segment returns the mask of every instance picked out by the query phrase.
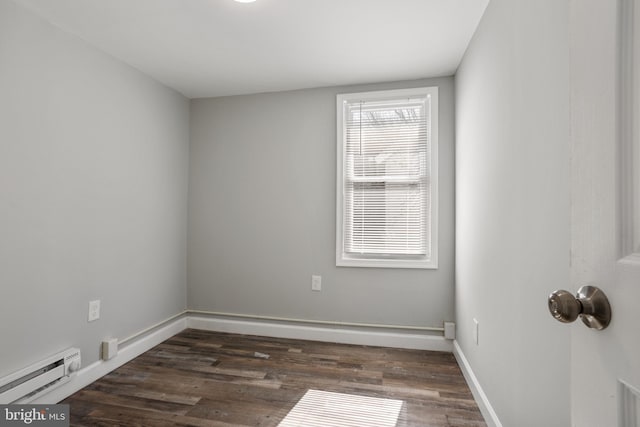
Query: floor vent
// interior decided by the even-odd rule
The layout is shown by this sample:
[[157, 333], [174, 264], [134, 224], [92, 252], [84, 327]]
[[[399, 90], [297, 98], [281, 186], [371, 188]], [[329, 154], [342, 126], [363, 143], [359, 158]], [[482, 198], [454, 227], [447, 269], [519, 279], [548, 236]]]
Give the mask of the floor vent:
[[79, 349], [75, 348], [71, 348], [0, 379], [0, 404], [21, 403], [27, 403], [46, 393], [56, 387], [63, 384], [69, 380], [72, 374], [80, 368], [81, 364], [81, 354]]

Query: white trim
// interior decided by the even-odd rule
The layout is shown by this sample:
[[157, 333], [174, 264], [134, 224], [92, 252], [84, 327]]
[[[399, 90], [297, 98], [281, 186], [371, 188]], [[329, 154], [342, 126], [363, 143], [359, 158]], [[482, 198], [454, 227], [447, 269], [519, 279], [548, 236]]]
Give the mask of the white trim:
[[66, 383], [33, 401], [32, 404], [49, 404], [53, 402], [59, 402], [105, 375], [180, 332], [187, 328], [187, 321], [185, 317], [171, 321], [157, 330], [134, 341], [130, 344], [119, 349], [118, 354], [113, 358], [107, 361], [99, 360], [81, 369]]
[[489, 427], [502, 427], [502, 425], [488, 398], [484, 392], [468, 361], [464, 355], [456, 339], [453, 343], [453, 353], [456, 359], [466, 381], [483, 416], [486, 422]]
[[118, 340], [118, 346], [122, 346], [126, 343], [137, 338], [170, 322], [175, 319], [179, 318], [187, 314], [188, 310], [185, 310], [172, 316], [168, 318], [149, 327], [135, 333], [131, 335], [126, 338]]
[[[258, 316], [225, 313], [215, 316], [208, 312], [199, 312], [195, 310], [186, 310], [120, 341], [130, 343], [119, 348], [117, 356], [107, 361], [99, 360], [81, 369], [66, 383], [34, 400], [32, 404], [49, 404], [61, 401], [157, 345], [188, 328], [211, 331], [284, 338], [311, 340], [350, 344], [437, 351], [452, 352], [452, 340], [447, 340], [441, 335], [418, 334], [415, 330], [438, 332], [441, 328], [418, 327], [403, 327], [410, 330], [414, 328], [414, 332], [382, 331], [365, 330], [371, 328], [384, 329], [403, 328], [402, 326], [392, 325], [328, 323], [334, 327], [323, 327], [298, 324], [312, 321], [287, 321], [283, 318], [255, 318]], [[244, 319], [228, 319], [220, 316], [236, 316]], [[316, 321], [320, 324], [327, 325], [326, 321]]]
[[636, 409], [640, 407], [640, 390], [639, 390], [621, 379], [618, 379], [617, 393], [618, 409], [618, 427], [637, 427], [640, 420], [640, 412]]
[[325, 320], [303, 319], [271, 316], [221, 312], [198, 310], [186, 310], [191, 315], [203, 315], [221, 317], [231, 317], [264, 321], [262, 320], [281, 322], [323, 325], [333, 327], [337, 326], [344, 327], [368, 328], [385, 329], [395, 329], [438, 332], [445, 332], [444, 327], [437, 327], [390, 324], [368, 323], [349, 322]]
[[431, 260], [390, 259], [376, 258], [367, 259], [365, 258], [350, 258], [346, 255], [337, 255], [336, 262], [336, 267], [356, 267], [379, 268], [393, 268], [428, 269], [438, 269], [437, 262], [434, 258], [438, 258], [436, 254]]
[[[336, 191], [336, 266], [341, 267], [401, 268], [438, 269], [438, 215], [439, 209], [438, 182], [439, 174], [438, 170], [439, 116], [439, 86], [434, 86], [389, 90], [383, 90], [355, 93], [336, 94], [336, 146], [337, 150], [336, 161], [337, 168]], [[344, 102], [355, 100], [380, 100], [418, 97], [427, 96], [431, 104], [429, 121], [430, 125], [429, 147], [430, 151], [430, 213], [430, 220], [428, 225], [430, 232], [430, 253], [429, 257], [414, 259], [409, 258], [379, 257], [363, 258], [350, 256], [343, 251], [343, 235], [344, 149], [346, 134], [346, 128], [344, 124]]]
[[640, 265], [640, 253], [635, 252], [637, 253], [632, 253], [617, 261], [619, 263], [617, 264], [628, 265], [633, 265], [637, 266]]
[[212, 316], [189, 315], [187, 323], [189, 328], [213, 331], [281, 338], [298, 339], [361, 345], [452, 352], [452, 342], [442, 336], [411, 333], [371, 331], [349, 327], [338, 327], [334, 328], [271, 322], [259, 320], [250, 320], [228, 319]]

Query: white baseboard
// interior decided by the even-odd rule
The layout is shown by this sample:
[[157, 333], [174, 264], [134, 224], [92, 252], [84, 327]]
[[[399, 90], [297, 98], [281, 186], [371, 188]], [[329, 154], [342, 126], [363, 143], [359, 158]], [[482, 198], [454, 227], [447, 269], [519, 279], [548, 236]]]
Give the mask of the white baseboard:
[[365, 330], [347, 327], [323, 327], [259, 320], [244, 320], [194, 315], [189, 315], [187, 322], [189, 328], [213, 331], [281, 338], [298, 339], [351, 344], [438, 351], [453, 352], [452, 341], [445, 339], [441, 336], [411, 333], [374, 331]]
[[187, 319], [183, 317], [172, 321], [152, 332], [142, 337], [119, 349], [118, 354], [113, 358], [107, 361], [99, 360], [81, 369], [64, 384], [43, 395], [30, 403], [35, 404], [49, 404], [53, 402], [59, 402], [105, 375], [178, 333], [187, 328]]
[[488, 398], [484, 392], [477, 378], [473, 372], [470, 365], [457, 341], [453, 341], [453, 353], [462, 371], [464, 377], [485, 420], [485, 421], [489, 427], [503, 427]]
[[132, 340], [126, 345], [120, 348], [117, 355], [108, 361], [99, 360], [83, 368], [70, 378], [70, 380], [31, 402], [35, 404], [48, 404], [61, 401], [105, 375], [187, 328], [270, 337], [311, 340], [339, 343], [450, 352], [454, 351], [452, 342], [441, 336], [398, 332], [368, 331], [355, 328], [343, 327], [333, 328], [272, 322], [261, 320], [240, 320], [188, 314], [183, 317], [170, 321], [149, 333]]

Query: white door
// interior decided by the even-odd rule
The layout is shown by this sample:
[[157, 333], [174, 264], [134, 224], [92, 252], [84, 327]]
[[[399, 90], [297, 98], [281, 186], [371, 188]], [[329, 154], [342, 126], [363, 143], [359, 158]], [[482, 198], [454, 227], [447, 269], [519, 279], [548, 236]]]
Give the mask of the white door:
[[572, 0], [570, 23], [571, 51], [571, 186], [571, 203], [572, 242], [571, 249], [571, 292], [575, 291], [584, 284], [599, 286], [608, 296], [612, 309], [612, 320], [609, 327], [602, 331], [587, 328], [579, 320], [571, 325], [571, 402], [572, 425], [578, 427], [640, 427], [640, 396], [636, 395], [640, 382], [640, 150], [639, 131], [640, 111], [638, 107], [640, 72], [640, 0]]

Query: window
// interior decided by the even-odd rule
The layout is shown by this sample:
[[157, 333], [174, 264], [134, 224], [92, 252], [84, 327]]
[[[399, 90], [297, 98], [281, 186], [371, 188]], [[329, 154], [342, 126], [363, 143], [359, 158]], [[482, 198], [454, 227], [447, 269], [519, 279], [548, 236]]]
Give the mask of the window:
[[337, 210], [336, 265], [362, 267], [430, 268], [437, 268], [437, 154], [438, 92], [436, 87], [337, 95]]

